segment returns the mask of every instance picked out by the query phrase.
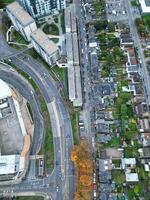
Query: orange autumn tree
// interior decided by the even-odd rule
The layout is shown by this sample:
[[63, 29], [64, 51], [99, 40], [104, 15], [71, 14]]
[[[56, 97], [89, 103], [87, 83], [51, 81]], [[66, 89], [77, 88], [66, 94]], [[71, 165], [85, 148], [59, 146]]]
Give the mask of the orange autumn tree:
[[92, 194], [92, 187], [93, 171], [93, 167], [92, 156], [90, 151], [88, 142], [86, 138], [82, 138], [80, 143], [78, 146], [76, 145], [73, 147], [71, 155], [71, 159], [73, 162], [75, 167], [76, 183], [76, 191], [74, 195], [74, 200], [91, 200]]

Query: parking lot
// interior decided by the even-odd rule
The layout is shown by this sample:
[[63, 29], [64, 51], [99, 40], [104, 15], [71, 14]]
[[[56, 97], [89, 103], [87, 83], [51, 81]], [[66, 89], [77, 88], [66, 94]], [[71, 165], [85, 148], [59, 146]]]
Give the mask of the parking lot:
[[125, 0], [107, 0], [106, 7], [107, 16], [109, 21], [115, 22], [125, 20], [127, 20], [127, 13], [125, 5]]

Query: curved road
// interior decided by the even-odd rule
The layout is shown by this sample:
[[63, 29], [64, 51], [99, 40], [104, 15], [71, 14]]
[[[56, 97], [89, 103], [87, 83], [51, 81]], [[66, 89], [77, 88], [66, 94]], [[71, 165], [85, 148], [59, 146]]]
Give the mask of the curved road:
[[[29, 56], [22, 54], [18, 55], [20, 56], [15, 57], [11, 57], [11, 63], [15, 65], [19, 68], [27, 73], [36, 83], [40, 89], [46, 102], [48, 107], [52, 125], [54, 142], [55, 154], [55, 174], [56, 186], [58, 186], [59, 190], [57, 193], [57, 200], [62, 199], [69, 200], [73, 199], [74, 187], [74, 182], [73, 167], [72, 163], [70, 159], [70, 155], [73, 143], [72, 138], [72, 130], [70, 121], [70, 117], [68, 112], [64, 105], [62, 100], [54, 84], [54, 81], [47, 70], [41, 64], [37, 63], [34, 59]], [[55, 119], [54, 112], [52, 112], [51, 102], [55, 99], [59, 113], [63, 132], [61, 136], [61, 138], [54, 134], [56, 129], [53, 119], [54, 117]], [[65, 161], [65, 165], [62, 165], [61, 160]], [[62, 155], [61, 153], [63, 150], [64, 154]], [[63, 156], [63, 158], [60, 157]]]
[[[51, 77], [48, 71], [40, 64], [30, 57], [26, 55], [21, 54], [20, 56], [15, 57], [11, 57], [11, 61], [13, 65], [14, 64], [19, 68], [27, 73], [36, 83], [40, 89], [44, 97], [46, 102], [49, 109], [49, 112], [52, 124], [53, 132], [54, 133], [56, 128], [55, 125], [52, 120], [53, 119], [52, 115], [55, 113], [52, 113], [51, 104], [54, 98], [58, 108], [60, 114], [60, 118], [61, 120], [63, 133], [62, 138], [55, 137], [55, 135], [53, 135], [54, 140], [55, 154], [55, 171], [54, 169], [55, 177], [55, 184], [59, 189], [57, 193], [57, 199], [60, 200], [62, 199], [69, 200], [73, 199], [74, 187], [74, 182], [73, 167], [72, 163], [70, 159], [70, 154], [73, 142], [72, 141], [72, 131], [69, 114], [65, 107], [61, 98], [54, 84], [54, 80]], [[39, 139], [38, 135], [35, 134], [36, 140], [38, 141]], [[62, 156], [61, 151], [64, 151], [63, 158], [60, 157]], [[61, 163], [61, 160], [63, 160], [64, 164]], [[33, 152], [35, 153], [36, 147]], [[40, 142], [35, 142], [38, 144]]]
[[40, 148], [41, 144], [42, 138], [44, 130], [44, 123], [43, 118], [41, 114], [40, 106], [38, 104], [37, 98], [35, 93], [31, 86], [30, 86], [28, 82], [27, 82], [23, 79], [22, 79], [18, 76], [14, 75], [16, 74], [10, 70], [7, 71], [7, 70], [0, 69], [0, 78], [7, 82], [8, 83], [12, 85], [18, 90], [21, 95], [25, 97], [30, 104], [31, 105], [34, 117], [34, 132], [35, 134], [36, 132], [36, 138], [34, 134], [33, 141], [33, 145], [31, 150], [31, 154], [35, 155], [38, 149]]
[[[6, 42], [1, 29], [0, 30], [0, 58], [3, 62], [4, 57], [12, 55], [11, 59], [11, 63], [15, 65], [19, 68], [24, 71], [35, 81], [39, 88], [47, 104], [51, 120], [53, 134], [55, 158], [55, 167], [53, 173], [54, 178], [55, 182], [55, 187], [54, 192], [56, 195], [55, 199], [60, 200], [72, 200], [74, 192], [74, 182], [73, 165], [70, 159], [70, 155], [73, 143], [72, 135], [72, 131], [69, 113], [68, 112], [64, 105], [61, 97], [55, 86], [55, 82], [50, 75], [47, 69], [46, 69], [34, 59], [27, 55], [22, 53], [16, 56], [16, 50], [12, 49]], [[59, 113], [61, 124], [61, 137], [57, 137], [56, 130], [55, 118], [52, 105], [55, 98], [55, 103]], [[42, 138], [43, 132], [42, 130], [38, 130], [39, 132], [35, 134], [35, 146], [33, 147], [32, 154], [36, 154], [37, 150]], [[50, 182], [51, 175], [49, 173], [47, 176], [46, 183]], [[0, 15], [0, 25], [1, 23], [1, 13]], [[43, 178], [43, 186], [45, 180]], [[41, 127], [44, 125], [42, 124], [39, 126]], [[9, 76], [11, 82], [13, 82]], [[29, 189], [32, 190], [32, 187]], [[49, 191], [51, 190], [49, 187]], [[19, 83], [18, 86], [19, 88]]]

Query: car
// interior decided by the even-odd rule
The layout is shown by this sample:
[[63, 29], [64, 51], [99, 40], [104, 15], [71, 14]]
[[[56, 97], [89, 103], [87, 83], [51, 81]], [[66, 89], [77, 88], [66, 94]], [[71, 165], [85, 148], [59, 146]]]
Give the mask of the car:
[[59, 187], [57, 185], [56, 189], [57, 193], [59, 191]]
[[60, 162], [56, 161], [56, 165], [59, 165], [59, 163]]
[[44, 160], [40, 159], [40, 167], [43, 167], [43, 161]]

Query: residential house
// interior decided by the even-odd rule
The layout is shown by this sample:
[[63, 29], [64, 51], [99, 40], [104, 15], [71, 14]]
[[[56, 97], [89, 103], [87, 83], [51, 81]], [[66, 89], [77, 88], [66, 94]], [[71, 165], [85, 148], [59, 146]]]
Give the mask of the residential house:
[[150, 124], [148, 119], [146, 118], [142, 119], [138, 119], [139, 125], [139, 131], [142, 132], [149, 132], [150, 130]]
[[133, 45], [133, 40], [131, 36], [129, 35], [131, 34], [121, 34], [120, 37], [120, 42], [121, 46], [128, 47]]
[[141, 137], [142, 139], [143, 145], [144, 147], [149, 146], [150, 146], [150, 132], [148, 133], [142, 133]]
[[145, 117], [149, 117], [148, 107], [146, 103], [147, 102], [143, 102], [141, 103], [136, 105], [135, 108], [135, 112], [137, 116], [141, 118]]
[[139, 180], [138, 175], [135, 171], [134, 173], [133, 170], [136, 166], [136, 159], [134, 158], [123, 158], [122, 161], [122, 167], [125, 171], [126, 182], [138, 182]]
[[126, 64], [126, 69], [127, 73], [138, 72], [138, 65], [134, 49], [132, 48], [128, 48], [126, 54], [127, 52], [127, 58], [128, 60]]

